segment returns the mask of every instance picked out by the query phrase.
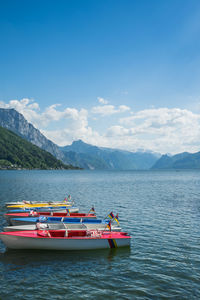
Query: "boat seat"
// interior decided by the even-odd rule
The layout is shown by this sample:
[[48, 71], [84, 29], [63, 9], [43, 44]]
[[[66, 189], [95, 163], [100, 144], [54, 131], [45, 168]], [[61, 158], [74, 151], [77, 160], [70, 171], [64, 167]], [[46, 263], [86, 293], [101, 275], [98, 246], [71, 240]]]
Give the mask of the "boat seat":
[[86, 236], [87, 232], [86, 230], [68, 230], [68, 237], [73, 237], [82, 236]]
[[53, 237], [64, 237], [65, 236], [65, 232], [67, 231], [63, 230], [49, 230], [50, 236]]
[[57, 224], [53, 223], [48, 223], [48, 226], [49, 230], [56, 230], [54, 229], [59, 230], [65, 229], [65, 227], [63, 223], [55, 223]]

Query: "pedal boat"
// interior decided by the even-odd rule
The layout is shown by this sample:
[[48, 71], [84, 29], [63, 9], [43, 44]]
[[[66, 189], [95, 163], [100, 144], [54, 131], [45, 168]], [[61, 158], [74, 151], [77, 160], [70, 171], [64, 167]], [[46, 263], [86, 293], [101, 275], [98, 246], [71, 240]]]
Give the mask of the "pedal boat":
[[[70, 213], [78, 213], [79, 209], [78, 207], [73, 207], [73, 206], [69, 208], [66, 206], [61, 206], [59, 207], [36, 207], [35, 206], [34, 211], [41, 212], [58, 212], [62, 213], [61, 212], [65, 213], [67, 208]], [[19, 208], [17, 209], [13, 209], [8, 211], [8, 213], [17, 213], [26, 212], [30, 212], [34, 209], [32, 208]]]
[[69, 203], [67, 202], [43, 202], [43, 203], [38, 202], [32, 203], [33, 202], [28, 203], [30, 202], [26, 202], [22, 204], [17, 204], [7, 205], [5, 206], [9, 209], [24, 208], [32, 208], [32, 209], [36, 207], [55, 207], [66, 206], [67, 208], [73, 206], [74, 203], [70, 202]]
[[114, 248], [121, 247], [130, 246], [130, 236], [124, 232], [103, 231], [71, 230], [35, 230], [33, 231], [27, 231], [5, 232], [0, 232], [0, 238], [3, 242], [7, 248], [14, 249], [28, 249], [51, 250], [80, 250], [101, 249]]
[[6, 207], [11, 206], [15, 206], [27, 204], [40, 204], [38, 205], [46, 203], [51, 205], [52, 204], [69, 204], [71, 205], [73, 201], [74, 203], [73, 199], [72, 201], [68, 200], [58, 201], [33, 201], [24, 200], [20, 201], [14, 201], [5, 203], [5, 205]]
[[96, 219], [92, 218], [85, 218], [61, 217], [57, 217], [45, 216], [41, 216], [39, 217], [34, 217], [16, 218], [10, 219], [10, 225], [14, 226], [23, 225], [28, 225], [35, 224], [39, 222], [44, 223], [59, 223], [76, 224], [84, 223], [85, 224], [103, 224], [106, 226], [109, 222], [109, 220]]
[[38, 217], [43, 216], [60, 217], [61, 219], [64, 218], [91, 218], [96, 219], [96, 215], [92, 213], [93, 214], [87, 213], [89, 214], [83, 213], [72, 213], [64, 212], [66, 213], [52, 212], [36, 212], [34, 211], [29, 213], [30, 212], [16, 213], [8, 213], [4, 214], [4, 216], [8, 223], [13, 225], [11, 220], [13, 219], [22, 218]]
[[[6, 232], [16, 231], [39, 230], [63, 230], [61, 229], [68, 230], [78, 230], [82, 229], [89, 230], [96, 230], [107, 231], [109, 230], [108, 223], [67, 223], [59, 222], [57, 223], [40, 223], [15, 226], [7, 226], [2, 229]], [[111, 231], [121, 231], [121, 227], [118, 225], [110, 223], [111, 229]]]

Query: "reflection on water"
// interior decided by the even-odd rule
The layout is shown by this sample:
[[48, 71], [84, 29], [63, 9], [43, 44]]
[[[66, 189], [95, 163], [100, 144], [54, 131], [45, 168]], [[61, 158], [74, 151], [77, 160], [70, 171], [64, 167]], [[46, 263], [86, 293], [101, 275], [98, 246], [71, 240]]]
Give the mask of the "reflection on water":
[[117, 256], [118, 259], [128, 258], [130, 254], [130, 247], [124, 247], [122, 248], [105, 249], [99, 250], [67, 251], [56, 251], [24, 250], [13, 250], [7, 249], [4, 253], [0, 253], [0, 263], [18, 266], [23, 266], [31, 264], [40, 264], [57, 263], [61, 263], [59, 262], [70, 264], [75, 264], [78, 258], [79, 262], [83, 261], [84, 262], [93, 263], [103, 259], [108, 262], [113, 260]]

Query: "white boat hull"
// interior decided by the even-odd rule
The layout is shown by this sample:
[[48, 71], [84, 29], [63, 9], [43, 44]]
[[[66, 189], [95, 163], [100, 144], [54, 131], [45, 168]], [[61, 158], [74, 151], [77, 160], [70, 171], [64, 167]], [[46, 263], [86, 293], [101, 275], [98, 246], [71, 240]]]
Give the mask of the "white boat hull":
[[[112, 248], [109, 241], [109, 236], [102, 238], [79, 238], [78, 237], [74, 238], [54, 238], [28, 237], [9, 235], [1, 235], [0, 237], [3, 242], [7, 248], [14, 249], [27, 249], [50, 250], [82, 250], [103, 249]], [[116, 247], [123, 247], [130, 246], [130, 238], [122, 238], [124, 239], [119, 238], [115, 238], [115, 243]]]

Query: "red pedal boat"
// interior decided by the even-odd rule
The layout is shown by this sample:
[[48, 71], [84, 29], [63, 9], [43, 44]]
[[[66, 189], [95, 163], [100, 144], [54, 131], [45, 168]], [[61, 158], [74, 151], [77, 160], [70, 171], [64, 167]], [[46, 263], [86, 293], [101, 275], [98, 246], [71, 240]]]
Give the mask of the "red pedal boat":
[[95, 231], [79, 230], [36, 230], [32, 231], [5, 232], [0, 232], [0, 238], [7, 247], [13, 249], [29, 249], [52, 250], [80, 250], [99, 249], [114, 248], [121, 247], [130, 246], [130, 236], [125, 232], [111, 232], [101, 231], [93, 230]]

